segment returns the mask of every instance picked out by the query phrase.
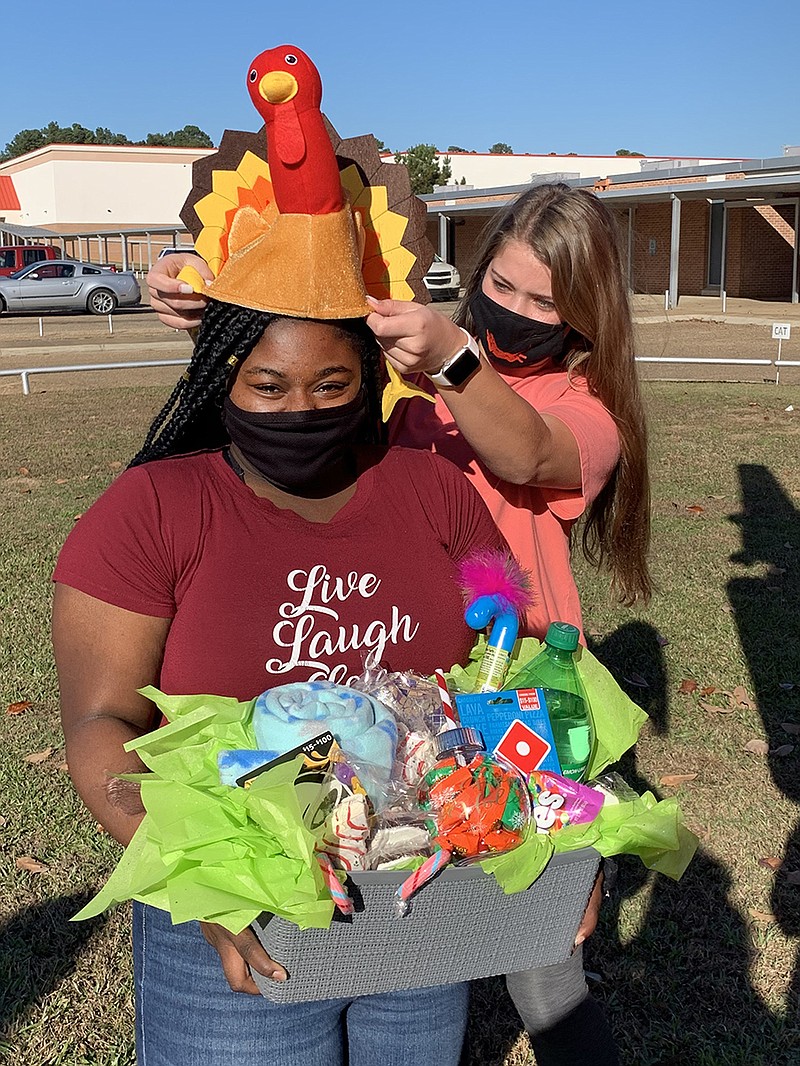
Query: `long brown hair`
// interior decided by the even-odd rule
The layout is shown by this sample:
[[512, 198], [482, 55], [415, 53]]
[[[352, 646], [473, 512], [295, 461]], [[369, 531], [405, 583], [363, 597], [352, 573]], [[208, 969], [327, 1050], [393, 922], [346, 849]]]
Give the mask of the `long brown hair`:
[[573, 344], [565, 360], [568, 371], [585, 376], [590, 392], [599, 398], [615, 420], [620, 438], [621, 457], [612, 477], [588, 509], [582, 531], [582, 549], [589, 562], [610, 568], [613, 586], [625, 604], [650, 597], [653, 588], [647, 562], [650, 534], [650, 500], [645, 419], [634, 358], [632, 320], [617, 227], [612, 215], [595, 195], [583, 189], [553, 183], [529, 189], [498, 213], [485, 234], [477, 262], [454, 320], [472, 331], [469, 301], [481, 285], [487, 267], [506, 241], [515, 240], [525, 243], [551, 272], [553, 302], [560, 316], [572, 329]]

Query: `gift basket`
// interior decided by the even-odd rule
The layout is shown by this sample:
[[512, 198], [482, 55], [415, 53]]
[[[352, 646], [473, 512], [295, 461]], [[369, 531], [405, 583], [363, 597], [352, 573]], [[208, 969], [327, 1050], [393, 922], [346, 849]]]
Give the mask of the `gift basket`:
[[263, 994], [275, 1002], [296, 1002], [442, 984], [554, 964], [569, 956], [603, 856], [637, 853], [648, 867], [679, 878], [697, 845], [674, 801], [636, 795], [608, 766], [633, 744], [646, 717], [587, 650], [577, 647], [577, 630], [557, 623], [544, 646], [532, 638], [516, 640], [517, 606], [504, 594], [487, 606], [470, 594], [466, 617], [476, 627], [494, 623], [476, 645], [469, 662], [428, 678], [412, 672], [388, 672], [372, 662], [347, 687], [320, 680], [281, 685], [246, 703], [217, 695], [170, 696], [151, 688], [143, 691], [162, 712], [168, 724], [128, 744], [151, 772], [125, 777], [139, 786], [146, 815], [108, 883], [77, 917], [87, 918], [128, 897], [170, 912], [174, 923], [195, 920], [219, 923], [236, 934], [250, 925], [268, 952], [289, 974], [282, 984], [253, 975]]

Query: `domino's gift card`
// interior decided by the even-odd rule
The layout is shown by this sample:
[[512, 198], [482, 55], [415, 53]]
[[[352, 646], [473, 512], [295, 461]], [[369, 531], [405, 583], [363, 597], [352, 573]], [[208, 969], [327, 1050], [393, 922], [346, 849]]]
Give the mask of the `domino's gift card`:
[[526, 776], [533, 771], [542, 769], [560, 773], [561, 768], [558, 759], [544, 693], [540, 688], [456, 695], [456, 707], [462, 725], [478, 729], [483, 734], [487, 751], [502, 757]]

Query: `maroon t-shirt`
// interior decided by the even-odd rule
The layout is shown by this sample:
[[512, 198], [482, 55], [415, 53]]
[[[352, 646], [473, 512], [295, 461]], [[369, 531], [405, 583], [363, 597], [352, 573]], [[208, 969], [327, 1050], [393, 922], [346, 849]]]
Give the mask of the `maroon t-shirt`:
[[365, 658], [372, 650], [389, 670], [412, 668], [426, 673], [464, 661], [476, 635], [465, 624], [455, 565], [473, 550], [503, 544], [484, 504], [456, 466], [431, 453], [395, 447], [360, 477], [354, 496], [327, 524], [312, 523], [255, 495], [235, 474], [219, 451], [151, 462], [123, 473], [77, 523], [62, 549], [53, 579], [132, 612], [171, 619], [159, 685], [168, 693], [215, 693], [247, 700], [273, 685], [322, 677], [343, 684], [361, 672]]

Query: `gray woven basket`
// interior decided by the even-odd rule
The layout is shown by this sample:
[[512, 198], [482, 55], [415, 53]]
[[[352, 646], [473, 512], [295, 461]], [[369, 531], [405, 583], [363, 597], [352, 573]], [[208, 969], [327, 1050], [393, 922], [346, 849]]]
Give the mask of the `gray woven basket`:
[[300, 930], [293, 924], [265, 913], [252, 926], [269, 955], [285, 967], [290, 978], [281, 984], [252, 973], [263, 995], [280, 1004], [370, 994], [463, 981], [540, 967], [563, 961], [569, 955], [596, 876], [600, 856], [591, 848], [554, 855], [543, 874], [527, 891], [508, 895], [478, 866], [448, 868], [412, 898], [410, 914], [397, 917], [394, 892], [408, 871], [351, 873], [347, 884], [357, 912], [346, 918], [336, 912], [329, 930]]

